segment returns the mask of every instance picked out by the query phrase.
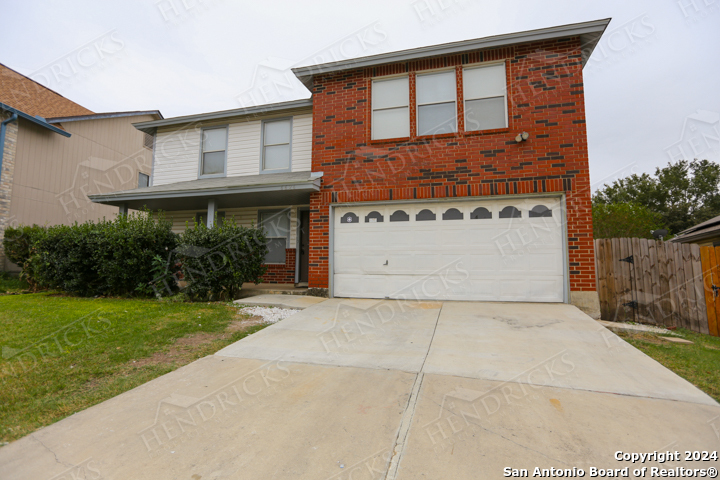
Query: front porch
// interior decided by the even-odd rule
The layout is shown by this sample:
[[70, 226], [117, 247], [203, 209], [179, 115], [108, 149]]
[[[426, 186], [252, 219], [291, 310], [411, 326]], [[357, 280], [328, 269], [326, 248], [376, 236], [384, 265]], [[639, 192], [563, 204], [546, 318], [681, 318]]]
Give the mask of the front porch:
[[307, 286], [309, 269], [309, 214], [310, 194], [319, 191], [322, 174], [307, 172], [294, 172], [222, 178], [203, 179], [90, 196], [93, 202], [117, 206], [121, 214], [126, 214], [130, 209], [139, 210], [146, 208], [156, 213], [162, 212], [172, 223], [172, 230], [179, 234], [196, 223], [212, 228], [216, 220], [232, 218], [239, 226], [264, 225], [268, 238], [267, 271], [262, 280], [262, 284], [285, 285], [291, 288], [300, 283]]

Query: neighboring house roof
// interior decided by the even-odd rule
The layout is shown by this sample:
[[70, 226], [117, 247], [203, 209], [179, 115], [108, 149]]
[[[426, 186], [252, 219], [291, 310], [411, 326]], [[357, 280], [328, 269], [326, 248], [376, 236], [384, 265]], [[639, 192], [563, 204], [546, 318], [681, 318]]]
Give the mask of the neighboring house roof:
[[0, 63], [0, 102], [10, 106], [31, 116], [54, 117], [95, 114], [92, 111], [66, 98], [54, 91]]
[[151, 209], [176, 210], [206, 208], [208, 199], [215, 198], [221, 202], [226, 199], [233, 204], [248, 206], [278, 205], [285, 201], [291, 204], [302, 196], [304, 200], [310, 201], [305, 196], [320, 189], [321, 173], [306, 171], [302, 172], [294, 172], [210, 178], [194, 180], [108, 193], [88, 195], [92, 202], [118, 206], [125, 204], [132, 209], [141, 209], [144, 205]]
[[233, 117], [237, 117], [276, 113], [288, 110], [312, 107], [312, 99], [297, 100], [242, 108], [192, 115], [176, 117], [160, 120], [137, 123], [133, 124], [136, 128], [147, 133], [153, 133], [157, 127], [168, 126], [195, 122], [221, 119]]
[[463, 41], [423, 47], [320, 64], [300, 67], [292, 69], [296, 76], [310, 89], [313, 75], [407, 61], [443, 55], [451, 55], [470, 51], [552, 39], [579, 36], [582, 44], [582, 60], [584, 66], [609, 23], [611, 19], [606, 19], [514, 33], [493, 36]]
[[21, 118], [66, 137], [70, 137], [72, 135], [70, 133], [54, 126], [49, 123], [41, 117], [34, 117], [24, 112], [4, 104], [5, 103], [0, 103], [0, 110], [9, 112], [16, 115]]
[[96, 114], [59, 117], [52, 117], [46, 119], [48, 123], [62, 123], [76, 121], [94, 120], [110, 118], [128, 117], [132, 116], [153, 115], [157, 116], [161, 119], [164, 118], [159, 110], [153, 110], [149, 111], [139, 111], [117, 112], [100, 113]]
[[680, 243], [688, 243], [713, 237], [720, 236], [720, 215], [692, 227], [681, 232], [675, 237], [668, 241]]

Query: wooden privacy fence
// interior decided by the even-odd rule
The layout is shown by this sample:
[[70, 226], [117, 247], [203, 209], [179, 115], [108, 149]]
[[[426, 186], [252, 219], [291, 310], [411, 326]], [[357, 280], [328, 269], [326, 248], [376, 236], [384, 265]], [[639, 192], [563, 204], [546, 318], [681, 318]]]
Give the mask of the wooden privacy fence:
[[720, 290], [720, 247], [703, 247], [693, 244], [683, 244], [636, 238], [595, 239], [595, 258], [602, 320], [627, 321], [685, 328], [698, 332], [718, 336], [718, 316], [720, 312], [720, 299], [717, 295]]

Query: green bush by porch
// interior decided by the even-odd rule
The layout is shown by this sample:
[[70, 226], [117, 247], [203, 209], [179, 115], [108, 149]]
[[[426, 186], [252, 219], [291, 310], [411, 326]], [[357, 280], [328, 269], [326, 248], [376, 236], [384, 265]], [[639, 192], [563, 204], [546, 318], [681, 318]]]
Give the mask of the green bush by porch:
[[192, 300], [233, 300], [240, 290], [242, 284], [246, 282], [258, 283], [265, 272], [264, 259], [268, 249], [266, 236], [261, 228], [238, 226], [233, 219], [219, 219], [211, 229], [202, 224], [195, 223], [193, 227], [188, 227], [180, 237], [177, 251], [177, 258], [182, 269], [183, 279], [187, 282], [186, 293]]
[[211, 228], [197, 224], [179, 236], [171, 231], [172, 224], [161, 214], [155, 216], [146, 211], [120, 216], [113, 220], [47, 227], [33, 226], [7, 227], [3, 242], [8, 258], [22, 268], [22, 276], [32, 289], [51, 288], [82, 296], [158, 296], [176, 293], [181, 272], [189, 298], [197, 300], [234, 298], [244, 281], [258, 283], [266, 268], [262, 264], [267, 251], [265, 234], [261, 229], [240, 227], [231, 219], [218, 222]]

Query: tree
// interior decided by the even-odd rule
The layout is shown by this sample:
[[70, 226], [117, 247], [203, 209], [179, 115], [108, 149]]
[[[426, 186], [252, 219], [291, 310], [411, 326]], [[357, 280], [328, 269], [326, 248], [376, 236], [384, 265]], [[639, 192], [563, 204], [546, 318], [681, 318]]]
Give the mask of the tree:
[[692, 226], [714, 217], [720, 215], [720, 165], [710, 161], [696, 159], [692, 161], [682, 160], [662, 168], [656, 168], [654, 175], [636, 174], [617, 180], [610, 185], [606, 185], [593, 195], [593, 206], [629, 203], [645, 206], [651, 211], [661, 215], [662, 223], [672, 234], [676, 234]]
[[651, 231], [662, 228], [662, 217], [659, 213], [653, 212], [645, 206], [633, 203], [617, 203], [613, 204], [593, 204], [593, 232], [594, 238], [618, 238], [627, 237], [652, 238]]

